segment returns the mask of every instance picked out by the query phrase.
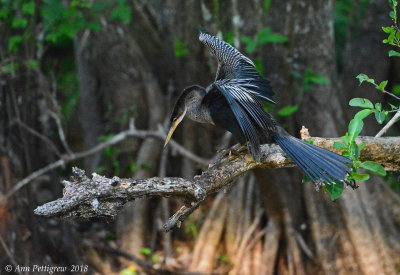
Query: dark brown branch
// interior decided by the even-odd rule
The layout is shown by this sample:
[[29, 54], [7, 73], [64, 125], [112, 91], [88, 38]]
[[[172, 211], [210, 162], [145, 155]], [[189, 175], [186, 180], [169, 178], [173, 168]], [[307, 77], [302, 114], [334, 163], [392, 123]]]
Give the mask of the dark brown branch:
[[[262, 156], [259, 163], [254, 162], [250, 154], [246, 152], [236, 153], [226, 157], [218, 163], [213, 165], [200, 175], [196, 176], [190, 181], [180, 178], [153, 178], [136, 180], [132, 179], [107, 178], [94, 174], [91, 179], [87, 178], [82, 170], [74, 168], [72, 181], [66, 184], [63, 197], [57, 200], [38, 207], [35, 211], [37, 215], [81, 218], [104, 217], [114, 217], [123, 204], [138, 197], [157, 196], [166, 197], [170, 196], [186, 198], [187, 206], [182, 207], [163, 227], [167, 230], [174, 228], [197, 208], [204, 198], [218, 191], [238, 177], [243, 175], [249, 170], [256, 168], [271, 168], [294, 167], [293, 163], [276, 144], [267, 144], [261, 146]], [[400, 137], [377, 138], [369, 137], [361, 137], [357, 139], [357, 143], [369, 142], [367, 146], [361, 151], [360, 161], [372, 160], [382, 164], [387, 171], [400, 171]], [[340, 139], [330, 138], [315, 138], [314, 145], [333, 150], [333, 143]]]

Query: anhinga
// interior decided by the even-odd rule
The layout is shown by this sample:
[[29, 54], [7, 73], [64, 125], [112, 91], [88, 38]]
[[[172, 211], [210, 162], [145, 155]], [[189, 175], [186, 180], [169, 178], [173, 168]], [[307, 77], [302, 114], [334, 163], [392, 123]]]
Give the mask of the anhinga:
[[312, 181], [319, 183], [325, 182], [344, 181], [350, 168], [347, 164], [353, 162], [347, 158], [300, 140], [287, 133], [263, 108], [262, 102], [276, 103], [271, 99], [274, 94], [268, 82], [256, 71], [254, 63], [229, 44], [211, 35], [203, 29], [200, 29], [199, 39], [218, 60], [218, 67], [215, 81], [205, 89], [197, 85], [186, 88], [177, 100], [171, 116], [171, 127], [164, 145], [168, 143], [174, 131], [185, 115], [196, 122], [212, 124], [229, 131], [242, 142], [249, 142], [248, 148], [256, 162], [260, 160], [260, 145], [272, 140], [276, 142], [283, 150], [304, 172]]

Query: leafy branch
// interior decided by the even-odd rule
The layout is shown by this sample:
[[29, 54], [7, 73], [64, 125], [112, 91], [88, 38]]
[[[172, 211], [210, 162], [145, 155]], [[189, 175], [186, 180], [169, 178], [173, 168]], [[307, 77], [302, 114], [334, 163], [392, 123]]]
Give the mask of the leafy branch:
[[[368, 143], [366, 141], [359, 146], [355, 141], [361, 132], [364, 126], [363, 120], [370, 115], [374, 113], [376, 121], [380, 124], [383, 124], [389, 113], [396, 112], [396, 113], [375, 137], [381, 137], [400, 117], [400, 107], [390, 104], [391, 110], [384, 110], [381, 103], [375, 103], [375, 106], [369, 99], [363, 98], [354, 98], [349, 101], [349, 106], [356, 107], [363, 109], [356, 113], [354, 117], [350, 122], [345, 136], [341, 137], [341, 142], [334, 142], [334, 148], [343, 150], [341, 155], [348, 157], [353, 160], [351, 167], [351, 171], [346, 179], [356, 181], [365, 181], [369, 179], [369, 174], [362, 174], [357, 170], [363, 169], [381, 176], [386, 176], [386, 172], [383, 166], [374, 161], [369, 160], [363, 162], [359, 160], [360, 153]], [[400, 31], [397, 25], [397, 0], [391, 0], [392, 10], [389, 15], [392, 19], [394, 24], [389, 27], [382, 27], [383, 31], [388, 34], [388, 38], [382, 41], [383, 42], [400, 48]], [[360, 85], [364, 82], [372, 84], [377, 90], [394, 98], [400, 101], [400, 97], [385, 90], [389, 80], [382, 81], [378, 84], [374, 82], [376, 81], [365, 74], [360, 74], [355, 78], [359, 79]], [[334, 191], [327, 189], [333, 199], [338, 198], [344, 189], [336, 187]], [[400, 56], [400, 53], [393, 50], [389, 50], [389, 57], [396, 56]]]

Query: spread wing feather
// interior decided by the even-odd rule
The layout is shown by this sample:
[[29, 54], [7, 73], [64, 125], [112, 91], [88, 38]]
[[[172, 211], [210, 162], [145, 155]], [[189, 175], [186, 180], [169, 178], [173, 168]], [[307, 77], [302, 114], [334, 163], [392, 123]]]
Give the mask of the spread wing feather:
[[199, 39], [218, 60], [218, 67], [215, 81], [230, 79], [240, 80], [247, 85], [247, 88], [251, 91], [255, 92], [257, 97], [264, 101], [276, 104], [272, 99], [274, 94], [268, 80], [264, 79], [257, 71], [254, 64], [250, 59], [239, 52], [239, 51], [229, 44], [209, 34], [203, 28], [200, 31]]

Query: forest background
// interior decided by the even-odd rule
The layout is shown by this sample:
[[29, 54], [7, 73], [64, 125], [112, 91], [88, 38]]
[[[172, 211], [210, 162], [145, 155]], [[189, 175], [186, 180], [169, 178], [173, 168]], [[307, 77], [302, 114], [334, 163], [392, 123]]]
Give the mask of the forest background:
[[[167, 126], [172, 106], [184, 87], [194, 84], [206, 86], [215, 78], [216, 62], [198, 40], [198, 25], [205, 26], [209, 32], [234, 45], [253, 60], [259, 72], [271, 81], [278, 105], [266, 107], [290, 133], [298, 136], [302, 125], [308, 128], [311, 136], [340, 137], [345, 135], [349, 122], [360, 109], [349, 106], [351, 98], [366, 98], [386, 109], [366, 118], [361, 135], [374, 136], [390, 119], [399, 101], [366, 82], [361, 85], [357, 77], [361, 72], [379, 83], [388, 80], [384, 89], [400, 97], [399, 63], [388, 42], [388, 31], [381, 28], [393, 25], [393, 2], [384, 0], [289, 1], [167, 0], [74, 0], [70, 1], [36, 0], [0, 0], [0, 186], [2, 202], [0, 209], [0, 267], [21, 265], [77, 266], [80, 272], [138, 274], [144, 273], [273, 274], [398, 274], [400, 267], [400, 188], [398, 171], [382, 177], [373, 175], [356, 190], [347, 189], [335, 202], [324, 190], [316, 191], [312, 183], [301, 183], [302, 176], [298, 169], [255, 170], [238, 179], [228, 188], [205, 201], [178, 229], [165, 233], [161, 226], [181, 204], [181, 200], [172, 198], [139, 199], [126, 205], [116, 219], [66, 220], [36, 216], [33, 211], [37, 206], [62, 196], [62, 180], [70, 177], [73, 166], [107, 176], [146, 178], [157, 176], [177, 176], [189, 179], [207, 168], [206, 163], [221, 149], [236, 142], [222, 130], [185, 120], [175, 133], [174, 139], [187, 150], [178, 150], [173, 146], [163, 149], [163, 136], [128, 137], [102, 150], [89, 150], [114, 138], [127, 129], [132, 118], [137, 129], [156, 131]], [[395, 124], [385, 135], [398, 136], [399, 126]], [[29, 178], [42, 168], [46, 170]]]

